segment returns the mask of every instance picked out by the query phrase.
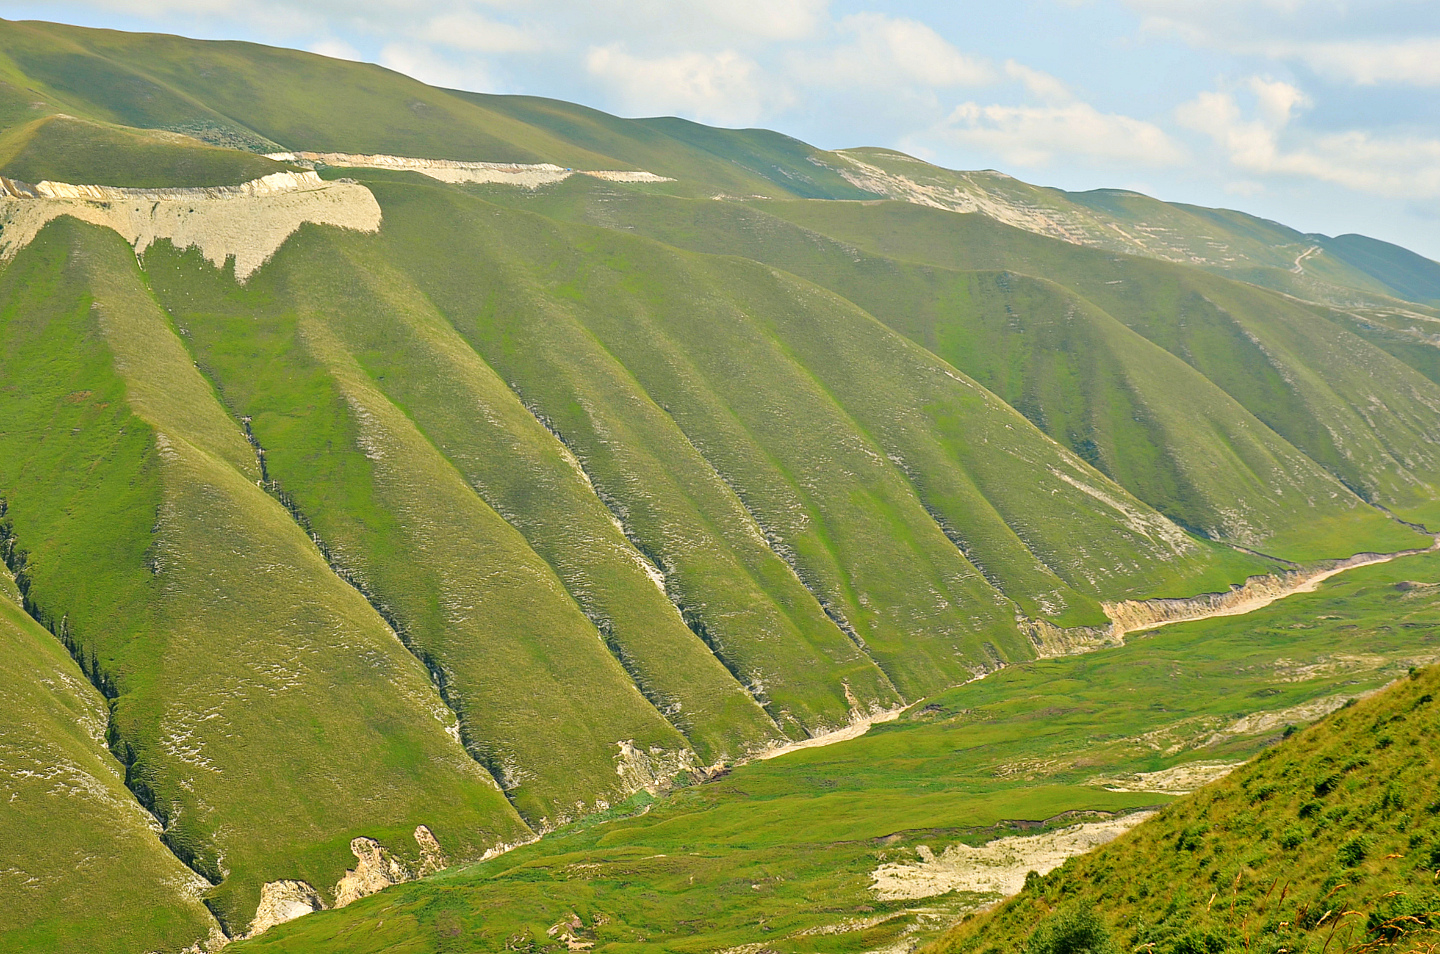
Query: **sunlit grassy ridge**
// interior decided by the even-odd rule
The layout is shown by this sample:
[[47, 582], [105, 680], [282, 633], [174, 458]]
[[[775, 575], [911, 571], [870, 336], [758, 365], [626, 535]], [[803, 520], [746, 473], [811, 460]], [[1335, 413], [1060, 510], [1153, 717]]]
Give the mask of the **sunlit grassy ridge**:
[[1129, 190], [1101, 189], [1078, 193], [1028, 184], [996, 171], [952, 171], [890, 149], [860, 148], [826, 154], [819, 161], [855, 184], [879, 194], [937, 208], [966, 212], [978, 211], [1027, 230], [1106, 251], [1145, 256], [1204, 269], [1311, 300], [1323, 300], [1351, 306], [1394, 304], [1394, 297], [1433, 304], [1440, 291], [1440, 267], [1404, 248], [1360, 236], [1331, 237], [1301, 233], [1282, 224], [1237, 211], [1166, 202]]
[[165, 841], [186, 862], [221, 885], [209, 901], [231, 931], [244, 931], [254, 911], [260, 884], [285, 872], [320, 885], [333, 885], [351, 862], [347, 843], [361, 830], [393, 840], [426, 823], [458, 853], [477, 852], [527, 831], [487, 774], [445, 733], [447, 713], [425, 671], [356, 592], [336, 577], [283, 508], [257, 487], [255, 455], [199, 374], [142, 283], [132, 255], [113, 234], [63, 221], [50, 226], [7, 273], [9, 311], [4, 330], [6, 379], [39, 383], [5, 388], [5, 418], [12, 428], [70, 413], [78, 426], [52, 431], [26, 455], [8, 455], [4, 478], [16, 544], [27, 551], [27, 596], [37, 615], [72, 642], [93, 679], [115, 695], [113, 745], [131, 763], [126, 782], [166, 824]]
[[[1427, 496], [1436, 478], [1434, 434], [1422, 423], [1440, 401], [1440, 388], [1318, 314], [1297, 308], [1286, 316], [1302, 335], [1330, 334], [1339, 340], [1325, 356], [1269, 350], [1249, 330], [1249, 317], [1287, 304], [1261, 292], [1230, 313], [1210, 306], [1206, 290], [1175, 290], [1176, 268], [1140, 259], [1119, 259], [1001, 226], [980, 218], [898, 205], [860, 206], [850, 203], [719, 204], [622, 193], [579, 182], [543, 195], [509, 197], [519, 207], [641, 231], [670, 243], [757, 258], [833, 289], [1000, 395], [1054, 438], [1182, 525], [1288, 559], [1311, 559], [1344, 543], [1383, 550], [1402, 545], [1407, 533], [1363, 503], [1346, 485], [1367, 493], [1350, 458], [1364, 452], [1392, 492], [1379, 500], [1397, 508]], [[1409, 413], [1375, 419], [1364, 395], [1397, 385], [1410, 396]], [[1338, 360], [1348, 366], [1347, 394], [1317, 397], [1306, 390]], [[1156, 335], [1150, 313], [1179, 313], [1186, 337], [1178, 342]], [[1388, 438], [1351, 446], [1355, 418], [1364, 415]], [[1219, 280], [1227, 293], [1246, 294], [1243, 287]], [[1336, 412], [1343, 399], [1350, 413], [1338, 424]], [[1306, 457], [1306, 447], [1322, 447], [1322, 456]], [[1103, 261], [1104, 272], [1121, 278], [1094, 278]]]
[[[1415, 520], [1434, 519], [1434, 489], [1440, 453], [1428, 421], [1440, 404], [1440, 391], [1415, 369], [1326, 318], [1326, 311], [1250, 286], [1173, 265], [1076, 249], [975, 216], [961, 217], [894, 203], [871, 212], [852, 204], [787, 203], [766, 208], [825, 235], [915, 263], [966, 269], [1014, 269], [1062, 284], [1202, 373], [1278, 434], [1361, 494]], [[1393, 394], [1381, 408], [1368, 396], [1381, 386]]]
[[1264, 754], [1229, 778], [1177, 803], [1110, 846], [1068, 862], [996, 910], [958, 926], [933, 951], [1022, 951], [1037, 925], [1079, 909], [1090, 912], [1113, 931], [1118, 947], [1163, 951], [1216, 950], [1304, 951], [1380, 949], [1427, 950], [1440, 934], [1440, 897], [1435, 888], [1440, 849], [1434, 737], [1440, 722], [1434, 695], [1440, 688], [1440, 672], [1433, 666], [1407, 677], [1382, 694], [1342, 710]]
[[70, 183], [146, 188], [165, 187], [199, 187], [235, 185], [287, 169], [283, 164], [253, 154], [210, 146], [179, 135], [142, 134], [123, 128], [52, 115], [9, 131], [0, 140], [0, 175], [30, 183], [51, 180]]

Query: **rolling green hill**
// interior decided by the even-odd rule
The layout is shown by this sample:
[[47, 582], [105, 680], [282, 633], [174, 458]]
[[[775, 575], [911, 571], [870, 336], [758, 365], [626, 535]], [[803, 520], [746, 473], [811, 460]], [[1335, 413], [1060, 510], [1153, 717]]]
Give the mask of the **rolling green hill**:
[[[729, 937], [750, 914], [734, 867], [763, 819], [804, 836], [805, 885], [837, 857], [869, 865], [798, 804], [755, 818], [726, 772], [779, 746], [862, 727], [926, 700], [1032, 698], [1079, 661], [1036, 661], [1117, 643], [1116, 603], [1206, 595], [1302, 564], [1424, 547], [1440, 517], [1440, 369], [1416, 323], [1431, 276], [1424, 262], [1348, 238], [1310, 303], [1158, 247], [1116, 247], [1014, 214], [1043, 191], [1005, 180], [1009, 204], [976, 214], [880, 199], [855, 163], [910, 163], [894, 154], [828, 154], [772, 131], [715, 129], [674, 119], [624, 120], [563, 102], [438, 90], [381, 68], [251, 45], [0, 21], [0, 175], [97, 187], [48, 198], [16, 185], [0, 201], [0, 486], [9, 570], [0, 617], [20, 661], [0, 671], [0, 700], [34, 728], [4, 759], [66, 759], [99, 811], [48, 846], [39, 818], [71, 795], [25, 787], [25, 814], [6, 817], [42, 883], [83, 851], [99, 860], [46, 904], [30, 882], [2, 871], [0, 938], [58, 951], [112, 919], [114, 949], [179, 950], [215, 929], [231, 939], [447, 865], [474, 864], [557, 830], [605, 841], [594, 821], [654, 804], [722, 806], [673, 825], [737, 833], [710, 844], [728, 926], [695, 934]], [[1144, 798], [1097, 796], [1080, 775], [1038, 793], [1017, 782], [989, 789], [982, 807], [941, 794], [943, 773], [981, 777], [940, 757], [955, 736], [911, 718], [902, 750], [881, 752], [887, 812], [915, 793], [885, 787], [914, 768], [933, 800], [905, 826], [967, 831], [1011, 819], [1148, 805]], [[229, 188], [292, 167], [260, 153], [318, 151], [652, 172], [675, 181], [569, 178], [546, 186], [456, 185], [400, 169], [328, 169]], [[1280, 227], [1113, 194], [1085, 199], [1094, 216], [1171, 215], [1177, 236], [1221, 220], [1251, 236], [1232, 250], [1261, 271], [1290, 253]], [[1231, 694], [1254, 680], [1222, 666], [1186, 704], [1195, 719], [1243, 715]], [[1408, 629], [1376, 643], [1386, 659], [1424, 647]], [[783, 801], [789, 772], [741, 768]], [[1186, 651], [1203, 655], [1240, 631], [1203, 629]], [[551, 838], [512, 856], [548, 866]], [[871, 838], [890, 823], [845, 807]], [[631, 852], [662, 846], [641, 826]], [[162, 911], [147, 929], [133, 909]]]
[[995, 171], [961, 172], [940, 168], [893, 150], [867, 148], [828, 153], [823, 162], [855, 186], [891, 198], [933, 208], [982, 214], [1018, 228], [1094, 248], [1193, 266], [1310, 299], [1352, 306], [1393, 306], [1395, 298], [1434, 305], [1436, 264], [1395, 245], [1359, 236], [1331, 237], [1299, 232], [1278, 223], [1236, 211], [1165, 202], [1135, 192], [1105, 189], [1079, 193], [1034, 186]]
[[1434, 700], [1440, 673], [1430, 666], [1375, 697], [1354, 704], [1265, 753], [1231, 777], [1173, 805], [1116, 842], [1027, 884], [1023, 892], [994, 911], [966, 921], [930, 950], [938, 952], [1036, 950], [1044, 936], [1068, 924], [1110, 934], [1116, 949], [1144, 948], [1165, 951], [1257, 949], [1303, 951], [1379, 949], [1426, 950], [1440, 937], [1440, 898], [1435, 889], [1435, 870], [1440, 867], [1436, 756], [1432, 744], [1440, 720]]
[[286, 166], [258, 155], [205, 145], [187, 136], [140, 131], [53, 114], [7, 131], [0, 139], [0, 174], [30, 183], [51, 180], [72, 183], [149, 188], [231, 186], [285, 170]]

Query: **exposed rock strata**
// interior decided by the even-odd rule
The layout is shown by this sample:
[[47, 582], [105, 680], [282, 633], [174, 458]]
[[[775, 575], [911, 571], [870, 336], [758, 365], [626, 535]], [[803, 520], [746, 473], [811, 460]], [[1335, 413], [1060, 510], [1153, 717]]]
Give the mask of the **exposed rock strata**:
[[237, 186], [187, 189], [134, 189], [49, 182], [32, 185], [0, 178], [0, 260], [11, 258], [32, 241], [47, 222], [64, 214], [117, 231], [141, 254], [156, 241], [167, 238], [179, 249], [194, 247], [219, 268], [233, 256], [236, 279], [245, 281], [305, 222], [376, 232], [381, 224], [381, 209], [369, 190], [355, 182], [322, 180], [314, 172], [278, 173]]
[[[1361, 553], [1343, 560], [1326, 561], [1310, 567], [1254, 577], [1223, 592], [1197, 595], [1193, 597], [1132, 600], [1101, 604], [1111, 622], [1107, 626], [1062, 628], [1044, 620], [1021, 619], [1018, 625], [1032, 642], [1040, 659], [1071, 655], [1124, 644], [1125, 635], [1172, 623], [1245, 614], [1296, 593], [1313, 591], [1321, 582], [1347, 570], [1426, 552], [1423, 548], [1392, 553]], [[1440, 536], [1436, 543], [1430, 550], [1440, 548]]]
[[[1313, 591], [1324, 580], [1350, 569], [1389, 561], [1400, 557], [1424, 553], [1425, 548], [1387, 554], [1361, 553], [1343, 560], [1323, 562], [1312, 567], [1252, 578], [1221, 593], [1203, 594], [1195, 597], [1107, 603], [1103, 608], [1112, 621], [1111, 630], [1116, 639], [1122, 639], [1127, 634], [1171, 623], [1197, 619], [1246, 614], [1295, 593]], [[1437, 543], [1429, 549], [1440, 548], [1440, 537]]]
[[325, 908], [325, 904], [313, 887], [303, 881], [280, 880], [263, 884], [261, 891], [261, 899], [247, 937], [254, 937], [276, 925]]
[[562, 181], [577, 173], [607, 181], [639, 183], [675, 181], [669, 178], [638, 170], [576, 170], [549, 163], [526, 164], [452, 160], [382, 155], [306, 152], [272, 153], [269, 158], [315, 166], [320, 165], [343, 168], [371, 168], [413, 171], [447, 183], [500, 183], [532, 189]]

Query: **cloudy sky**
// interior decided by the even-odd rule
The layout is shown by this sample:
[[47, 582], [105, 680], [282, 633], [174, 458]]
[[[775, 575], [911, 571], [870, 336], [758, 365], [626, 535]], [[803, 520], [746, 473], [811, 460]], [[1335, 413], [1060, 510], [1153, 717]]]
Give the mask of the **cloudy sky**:
[[1245, 209], [1312, 232], [1362, 232], [1395, 241], [1440, 260], [1440, 4], [1433, 0], [663, 0], [63, 0], [0, 2], [0, 16], [266, 42], [379, 63], [446, 87], [552, 96], [631, 116], [673, 114], [720, 125], [772, 127], [824, 147], [888, 145], [954, 168], [997, 168], [1030, 181], [1073, 189], [1125, 186], [1169, 199]]

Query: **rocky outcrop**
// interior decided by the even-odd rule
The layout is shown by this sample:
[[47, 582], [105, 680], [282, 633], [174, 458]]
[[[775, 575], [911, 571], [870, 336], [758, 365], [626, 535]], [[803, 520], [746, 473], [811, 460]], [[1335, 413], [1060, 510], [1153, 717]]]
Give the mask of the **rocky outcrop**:
[[370, 232], [379, 230], [382, 212], [372, 193], [356, 182], [322, 180], [314, 172], [283, 172], [235, 186], [188, 189], [137, 189], [49, 182], [32, 185], [0, 178], [0, 260], [11, 258], [30, 243], [49, 220], [66, 215], [119, 232], [140, 255], [157, 240], [169, 239], [178, 248], [198, 248], [217, 268], [233, 257], [236, 278], [243, 282], [271, 256], [305, 222]]
[[1117, 634], [1114, 623], [1105, 626], [1061, 628], [1043, 619], [1020, 619], [1017, 624], [1033, 645], [1038, 658], [1052, 658], [1089, 652], [1103, 648], [1123, 645], [1123, 632]]
[[280, 880], [263, 884], [261, 891], [261, 900], [246, 937], [254, 937], [274, 926], [326, 907], [316, 890], [304, 881]]
[[134, 188], [97, 185], [78, 185], [47, 180], [34, 185], [0, 177], [0, 193], [13, 198], [76, 199], [104, 202], [136, 200], [163, 201], [188, 201], [267, 196], [291, 191], [326, 188], [327, 183], [313, 171], [303, 172], [280, 172], [233, 186], [162, 188]]
[[406, 867], [376, 840], [366, 837], [352, 839], [351, 850], [357, 860], [355, 868], [348, 870], [336, 885], [334, 907], [339, 908], [392, 885], [413, 879]]
[[620, 751], [616, 758], [616, 772], [621, 778], [621, 791], [626, 796], [642, 790], [655, 794], [669, 787], [674, 777], [684, 774], [694, 774], [697, 769], [693, 753], [688, 750], [668, 750], [661, 748], [652, 748], [648, 753], [627, 740], [617, 743]]
[[1360, 553], [1343, 560], [1322, 562], [1311, 567], [1250, 578], [1243, 584], [1232, 586], [1228, 591], [1183, 598], [1157, 599], [1103, 604], [1103, 609], [1112, 621], [1111, 632], [1116, 640], [1122, 640], [1126, 634], [1176, 622], [1249, 613], [1295, 593], [1313, 591], [1323, 581], [1348, 570], [1426, 552], [1440, 547], [1440, 537], [1431, 548], [1401, 551], [1394, 553]]
[[332, 904], [327, 906], [318, 892], [306, 882], [289, 880], [269, 882], [262, 887], [261, 901], [246, 937], [254, 937], [274, 926], [315, 911], [339, 908], [391, 886], [415, 880], [443, 869], [448, 865], [443, 850], [428, 827], [421, 825], [413, 832], [421, 856], [413, 867], [397, 858], [375, 839], [363, 836], [352, 839], [350, 848], [357, 861], [355, 867], [346, 871], [334, 888]]
[[308, 152], [271, 153], [268, 158], [287, 162], [345, 168], [371, 168], [413, 171], [447, 183], [500, 183], [532, 189], [562, 181], [577, 173], [608, 181], [636, 183], [668, 182], [675, 180], [644, 171], [612, 170], [576, 170], [549, 163], [526, 164], [452, 160], [380, 155]]
[[1387, 553], [1361, 553], [1342, 560], [1327, 561], [1305, 568], [1252, 577], [1224, 592], [1203, 594], [1191, 597], [1132, 600], [1101, 604], [1111, 623], [1105, 626], [1062, 628], [1042, 619], [1019, 619], [1019, 628], [1030, 640], [1039, 658], [1073, 655], [1124, 644], [1125, 635], [1172, 623], [1245, 614], [1296, 593], [1313, 591], [1321, 582], [1347, 570], [1426, 552], [1440, 547], [1440, 537], [1431, 548]]

